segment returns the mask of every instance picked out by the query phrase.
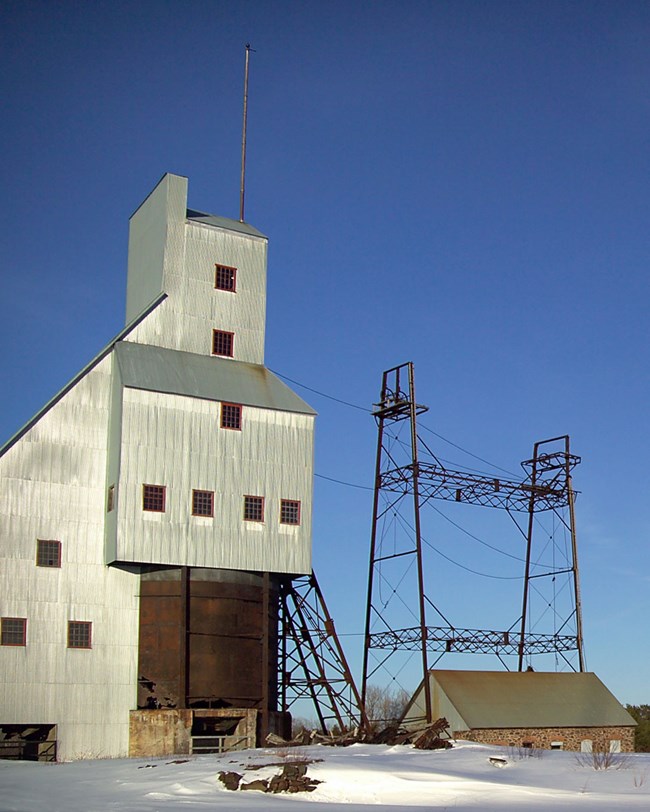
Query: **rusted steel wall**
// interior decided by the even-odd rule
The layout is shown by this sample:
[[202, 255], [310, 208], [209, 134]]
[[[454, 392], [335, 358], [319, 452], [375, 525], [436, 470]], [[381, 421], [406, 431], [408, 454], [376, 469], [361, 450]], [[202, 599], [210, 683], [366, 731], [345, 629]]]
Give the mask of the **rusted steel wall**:
[[[264, 614], [264, 588], [262, 575], [220, 570], [174, 569], [143, 573], [141, 580], [139, 674], [138, 708], [231, 707], [275, 710], [277, 706], [277, 664], [278, 650], [277, 627], [278, 599], [276, 584], [270, 579], [268, 606], [268, 614]], [[262, 655], [268, 648], [268, 661], [265, 666]]]

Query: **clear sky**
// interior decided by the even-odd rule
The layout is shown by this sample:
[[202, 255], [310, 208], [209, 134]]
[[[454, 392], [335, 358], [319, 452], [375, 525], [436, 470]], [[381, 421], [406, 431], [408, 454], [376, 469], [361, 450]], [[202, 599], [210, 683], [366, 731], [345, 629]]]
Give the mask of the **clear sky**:
[[[0, 269], [2, 285], [0, 443], [7, 439], [123, 327], [128, 218], [165, 171], [189, 176], [189, 206], [224, 216], [238, 217], [244, 43], [252, 43], [246, 219], [270, 237], [266, 361], [272, 369], [321, 393], [367, 408], [377, 400], [382, 370], [409, 360], [415, 363], [418, 400], [431, 408], [424, 421], [433, 431], [495, 464], [516, 472], [536, 441], [567, 433], [583, 463], [574, 471], [587, 663], [624, 703], [650, 702], [650, 601], [647, 266], [650, 255], [650, 5], [642, 2], [353, 2], [6, 2], [0, 7], [0, 77], [4, 112], [0, 135]], [[354, 669], [361, 659], [372, 493], [376, 430], [370, 415], [295, 386], [317, 410], [314, 565]], [[432, 555], [427, 572], [428, 589], [457, 624], [489, 628], [520, 611], [520, 587], [467, 572], [468, 566], [489, 575], [517, 577], [521, 565], [461, 535], [450, 545], [442, 525], [434, 543], [457, 563]], [[472, 532], [502, 549], [522, 555], [522, 538], [498, 531], [470, 507]], [[470, 464], [472, 459], [432, 435], [432, 449], [451, 463]], [[493, 667], [480, 660], [439, 664], [443, 667]]]

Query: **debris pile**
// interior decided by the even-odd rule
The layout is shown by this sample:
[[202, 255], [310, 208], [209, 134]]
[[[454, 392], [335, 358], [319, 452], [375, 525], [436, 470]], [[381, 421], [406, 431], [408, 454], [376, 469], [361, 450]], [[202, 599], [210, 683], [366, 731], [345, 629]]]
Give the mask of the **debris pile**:
[[243, 776], [235, 772], [220, 772], [218, 777], [227, 789], [232, 791], [243, 790], [253, 790], [268, 793], [286, 793], [313, 792], [321, 781], [306, 776], [308, 764], [304, 762], [288, 762], [283, 765], [282, 771], [269, 779], [257, 779], [247, 783], [242, 783]]
[[447, 749], [452, 746], [450, 739], [449, 726], [447, 720], [443, 717], [430, 724], [409, 731], [397, 724], [392, 724], [380, 729], [370, 729], [356, 728], [352, 730], [326, 735], [316, 730], [303, 730], [291, 740], [287, 741], [274, 734], [267, 736], [266, 743], [272, 746], [283, 747], [305, 746], [312, 744], [320, 744], [334, 746], [347, 746], [356, 743], [398, 745], [402, 744], [412, 744], [415, 748], [424, 750]]

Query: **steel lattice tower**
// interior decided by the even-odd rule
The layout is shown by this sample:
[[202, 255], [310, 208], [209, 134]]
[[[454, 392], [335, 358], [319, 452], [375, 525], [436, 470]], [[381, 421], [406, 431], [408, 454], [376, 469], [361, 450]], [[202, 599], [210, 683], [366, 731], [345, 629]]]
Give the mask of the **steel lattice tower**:
[[[430, 653], [438, 653], [438, 659], [446, 652], [495, 654], [507, 668], [504, 657], [516, 657], [518, 670], [524, 670], [525, 658], [552, 653], [574, 670], [584, 670], [583, 642], [572, 479], [571, 472], [581, 459], [571, 453], [568, 435], [535, 443], [532, 458], [522, 463], [526, 475], [521, 482], [446, 468], [417, 434], [417, 417], [428, 409], [416, 402], [412, 362], [384, 371], [379, 401], [373, 413], [378, 429], [361, 698], [364, 705], [369, 679], [398, 652], [411, 652], [421, 661], [427, 721], [432, 721], [428, 674]], [[452, 624], [426, 593], [421, 511], [433, 499], [506, 510], [526, 540], [522, 613], [508, 629], [460, 628]], [[562, 562], [541, 563], [542, 550], [546, 549], [540, 523], [541, 514], [552, 514], [554, 525], [566, 536], [565, 553]], [[407, 532], [400, 540], [383, 532], [390, 517], [397, 517]], [[569, 606], [564, 615], [557, 615], [557, 578], [565, 578], [564, 597]], [[541, 595], [541, 620], [533, 617], [531, 595]], [[401, 597], [410, 587], [418, 593], [410, 608]], [[434, 610], [444, 625], [429, 625], [426, 614]], [[408, 438], [398, 440], [397, 431], [408, 425]], [[552, 585], [548, 599], [540, 587], [545, 581]], [[548, 622], [554, 627], [543, 633], [538, 626]], [[369, 660], [372, 651], [378, 663], [373, 668]], [[517, 513], [525, 518], [523, 528], [517, 519]], [[569, 660], [577, 655], [577, 667]]]

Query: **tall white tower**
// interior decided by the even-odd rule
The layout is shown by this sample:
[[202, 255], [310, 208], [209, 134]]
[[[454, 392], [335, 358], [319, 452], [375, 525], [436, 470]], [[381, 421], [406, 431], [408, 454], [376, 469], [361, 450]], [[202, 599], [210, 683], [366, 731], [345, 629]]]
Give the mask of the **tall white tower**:
[[284, 725], [277, 708], [277, 579], [310, 572], [314, 411], [263, 366], [267, 238], [247, 224], [187, 209], [187, 179], [166, 174], [130, 220], [126, 326], [121, 333], [1, 450], [0, 554], [2, 565], [0, 670], [6, 675], [0, 708], [0, 729], [23, 738], [30, 725], [58, 742], [59, 757], [183, 751], [197, 733], [230, 735], [245, 729], [248, 739]]

